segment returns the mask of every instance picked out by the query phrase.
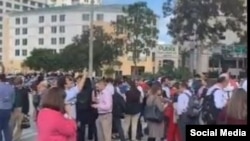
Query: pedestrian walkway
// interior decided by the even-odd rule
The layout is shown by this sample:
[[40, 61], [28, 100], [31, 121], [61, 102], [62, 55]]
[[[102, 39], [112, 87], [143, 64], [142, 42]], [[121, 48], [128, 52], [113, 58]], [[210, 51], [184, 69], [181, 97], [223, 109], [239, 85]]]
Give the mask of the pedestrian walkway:
[[22, 140], [23, 140], [34, 137], [38, 134], [37, 133], [35, 129], [29, 128], [30, 129], [25, 129], [22, 134]]

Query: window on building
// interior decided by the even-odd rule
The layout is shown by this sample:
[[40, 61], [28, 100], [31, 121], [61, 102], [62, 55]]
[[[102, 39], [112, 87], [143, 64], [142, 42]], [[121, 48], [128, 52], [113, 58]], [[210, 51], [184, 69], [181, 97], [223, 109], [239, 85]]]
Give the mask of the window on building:
[[14, 7], [15, 9], [19, 10], [20, 9], [20, 5], [15, 4]]
[[12, 8], [12, 4], [8, 2], [6, 3], [6, 7], [11, 8]]
[[0, 40], [0, 46], [2, 44], [2, 40]]
[[0, 9], [0, 13], [3, 13], [3, 9]]
[[0, 55], [0, 60], [2, 60], [2, 55]]
[[0, 28], [1, 30], [3, 26], [1, 25], [3, 24], [0, 24]]
[[64, 22], [65, 20], [65, 15], [60, 15], [59, 20], [60, 18], [60, 22]]
[[23, 39], [22, 41], [22, 45], [26, 46], [28, 44], [28, 40], [27, 39]]
[[65, 33], [65, 26], [60, 26], [59, 29], [60, 33]]
[[20, 24], [20, 18], [16, 18], [15, 20], [15, 24], [18, 25]]
[[44, 27], [39, 27], [39, 34], [43, 34], [44, 32]]
[[[124, 28], [122, 26], [118, 25], [116, 27], [116, 31], [118, 34], [122, 34], [124, 32]], [[123, 18], [123, 15], [117, 15], [116, 22], [119, 23], [117, 22], [122, 22]]]
[[15, 51], [15, 56], [20, 56], [20, 51], [21, 50], [17, 49]]
[[0, 21], [4, 20], [2, 19], [4, 18], [0, 16]]
[[83, 33], [84, 32], [89, 30], [89, 26], [87, 25], [83, 25], [82, 28]]
[[16, 2], [20, 2], [20, 0], [15, 0]]
[[21, 29], [17, 28], [15, 30], [15, 35], [20, 35], [20, 30]]
[[57, 43], [57, 39], [55, 38], [51, 38], [51, 43], [52, 45], [56, 45]]
[[85, 3], [88, 3], [90, 1], [88, 0], [84, 0]]
[[0, 32], [0, 37], [2, 37], [2, 32]]
[[104, 14], [97, 14], [97, 21], [103, 21], [104, 19]]
[[51, 17], [51, 21], [54, 22], [58, 21], [57, 20], [57, 16], [56, 15], [52, 15]]
[[36, 2], [32, 1], [31, 0], [31, 5], [35, 6], [36, 4]]
[[0, 53], [2, 53], [2, 48], [0, 48]]
[[17, 39], [16, 38], [15, 43], [16, 46], [20, 45], [20, 41], [21, 40]]
[[152, 60], [154, 63], [155, 59], [155, 52], [153, 52], [152, 55]]
[[44, 21], [44, 16], [39, 16], [39, 23], [43, 23]]
[[72, 4], [79, 4], [80, 2], [80, 0], [72, 0]]
[[24, 49], [22, 51], [22, 56], [27, 56], [27, 51], [28, 50]]
[[52, 26], [51, 29], [51, 33], [57, 33], [57, 27], [56, 26]]
[[0, 1], [0, 6], [4, 5], [3, 4], [3, 1]]
[[59, 44], [63, 45], [64, 43], [65, 45], [65, 38], [61, 37], [60, 39], [59, 37]]
[[85, 21], [89, 21], [90, 19], [90, 15], [88, 14], [83, 14], [82, 16], [82, 20]]
[[22, 34], [26, 35], [28, 33], [28, 29], [27, 28], [23, 28], [22, 30]]
[[43, 4], [42, 3], [38, 3], [38, 7], [41, 8], [43, 7]]
[[39, 46], [40, 45], [44, 45], [44, 39], [43, 38], [39, 38], [38, 41]]
[[23, 6], [23, 11], [28, 11], [29, 9], [29, 7], [25, 6]]
[[23, 25], [24, 24], [27, 24], [28, 22], [28, 18], [26, 17], [25, 16], [22, 20]]

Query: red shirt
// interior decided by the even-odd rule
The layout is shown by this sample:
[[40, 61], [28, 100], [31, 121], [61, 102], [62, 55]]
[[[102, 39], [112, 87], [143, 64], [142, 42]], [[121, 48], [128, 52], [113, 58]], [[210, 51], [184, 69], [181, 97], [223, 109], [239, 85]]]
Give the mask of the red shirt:
[[145, 83], [140, 83], [139, 86], [141, 86], [144, 92], [148, 90], [149, 90], [150, 87]]
[[77, 126], [74, 120], [70, 120], [65, 118], [63, 114], [57, 111], [51, 109], [45, 108], [43, 109], [41, 109], [38, 115], [37, 124], [37, 128], [38, 134], [37, 141], [76, 141]]

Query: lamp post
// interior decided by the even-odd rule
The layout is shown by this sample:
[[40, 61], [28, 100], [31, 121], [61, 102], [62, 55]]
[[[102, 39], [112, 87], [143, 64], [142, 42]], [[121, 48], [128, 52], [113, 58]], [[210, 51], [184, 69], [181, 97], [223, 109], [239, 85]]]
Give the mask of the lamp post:
[[94, 39], [93, 30], [95, 29], [93, 29], [94, 13], [94, 0], [91, 0], [91, 4], [90, 19], [90, 31], [89, 46], [89, 68], [88, 66], [89, 72], [89, 76], [92, 77], [93, 73], [93, 43]]

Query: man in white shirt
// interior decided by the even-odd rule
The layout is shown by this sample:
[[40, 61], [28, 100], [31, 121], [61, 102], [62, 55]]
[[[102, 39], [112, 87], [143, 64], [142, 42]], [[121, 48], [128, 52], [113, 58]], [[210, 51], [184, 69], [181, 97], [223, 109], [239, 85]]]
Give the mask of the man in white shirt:
[[161, 79], [162, 89], [165, 93], [165, 97], [168, 98], [172, 97], [171, 96], [170, 91], [169, 85], [170, 87], [170, 81], [168, 77], [164, 77]]
[[184, 140], [182, 141], [186, 141], [186, 125], [190, 123], [190, 119], [188, 118], [186, 114], [188, 106], [189, 100], [189, 96], [192, 96], [192, 94], [188, 88], [188, 84], [184, 82], [182, 82], [180, 88], [180, 92], [181, 92], [179, 96], [178, 95], [177, 106], [177, 113], [179, 117], [178, 122], [177, 120], [180, 131], [181, 137]]
[[[213, 93], [214, 97], [214, 101], [215, 105], [216, 108], [220, 109], [224, 108], [228, 100], [227, 92], [223, 90], [225, 89], [224, 88], [228, 86], [229, 81], [228, 77], [222, 76], [220, 76], [217, 81], [217, 83], [213, 85], [213, 86], [208, 89], [207, 94], [208, 95], [209, 95]], [[215, 91], [213, 90], [218, 89]]]

